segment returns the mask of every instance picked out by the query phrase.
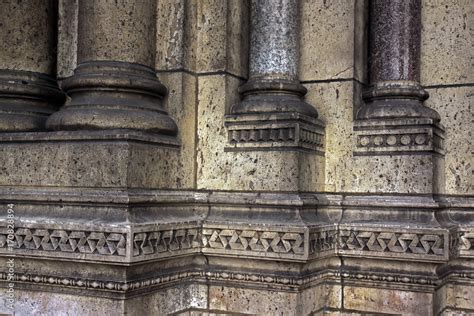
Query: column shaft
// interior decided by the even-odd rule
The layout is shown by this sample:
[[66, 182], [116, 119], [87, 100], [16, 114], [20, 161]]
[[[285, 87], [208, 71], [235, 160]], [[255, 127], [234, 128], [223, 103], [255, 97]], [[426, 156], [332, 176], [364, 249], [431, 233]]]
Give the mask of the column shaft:
[[[443, 155], [444, 129], [439, 122], [440, 118], [437, 112], [425, 106], [423, 102], [428, 98], [428, 94], [420, 85], [421, 0], [370, 0], [369, 70], [370, 86], [363, 94], [364, 104], [359, 110], [354, 125], [354, 131], [356, 138], [354, 154], [353, 173], [362, 175], [355, 189], [363, 192], [438, 193], [443, 191], [443, 178], [440, 174], [443, 167]], [[380, 175], [376, 177], [367, 177], [367, 171]]]
[[106, 0], [79, 1], [78, 42], [78, 65], [73, 76], [64, 81], [63, 88], [72, 98], [59, 112], [52, 115], [48, 121], [48, 127], [58, 130], [103, 129], [131, 129], [144, 130], [161, 134], [176, 134], [177, 126], [162, 107], [162, 100], [168, 91], [159, 81], [153, 68], [155, 52], [156, 1], [152, 0], [135, 1], [129, 0], [114, 1]]
[[297, 74], [298, 56], [298, 32], [299, 28], [298, 5], [298, 0], [253, 0], [251, 4], [250, 59], [250, 76], [248, 82], [239, 89], [244, 97], [243, 101], [232, 108], [232, 114], [282, 112], [295, 112], [307, 115], [311, 117], [317, 117], [317, 112], [313, 107], [301, 100], [307, 90], [299, 83]]
[[115, 1], [103, 0], [82, 1], [79, 5], [78, 44], [78, 64], [89, 61], [109, 60], [134, 63], [153, 67], [155, 52], [155, 32], [156, 24], [155, 19], [156, 1], [152, 0], [131, 1], [127, 0]]
[[284, 0], [280, 1], [268, 0], [253, 0], [251, 6], [251, 29], [250, 52], [250, 78], [260, 78], [258, 77], [280, 79], [297, 80], [298, 52], [298, 7], [297, 0]]
[[370, 81], [373, 83], [384, 81], [388, 81], [401, 80], [419, 82], [420, 69], [419, 65], [420, 57], [421, 17], [421, 3], [417, 0], [393, 0], [389, 1], [372, 1], [371, 6], [370, 44]]
[[278, 148], [307, 149], [323, 152], [323, 123], [317, 119], [318, 113], [314, 107], [302, 100], [307, 91], [300, 83], [298, 79], [299, 35], [299, 0], [251, 0], [249, 80], [238, 89], [243, 97], [242, 101], [232, 107], [231, 114], [227, 116], [227, 124], [229, 131], [229, 140], [233, 148], [245, 148], [245, 150], [278, 150]]
[[0, 11], [4, 14], [0, 23], [0, 42], [2, 46], [0, 53], [0, 131], [8, 132], [33, 131], [44, 129], [46, 118], [65, 100], [65, 96], [59, 89], [54, 77], [56, 61], [56, 31], [57, 3], [53, 0], [35, 0], [15, 1], [1, 0], [0, 5]]
[[367, 119], [413, 117], [429, 118], [439, 122], [439, 115], [434, 111], [424, 106], [422, 102], [428, 98], [428, 94], [421, 86], [419, 82], [420, 74], [421, 10], [421, 0], [371, 0], [370, 4], [369, 49], [369, 70], [370, 86], [363, 96], [365, 104], [359, 111], [357, 115], [357, 119]]

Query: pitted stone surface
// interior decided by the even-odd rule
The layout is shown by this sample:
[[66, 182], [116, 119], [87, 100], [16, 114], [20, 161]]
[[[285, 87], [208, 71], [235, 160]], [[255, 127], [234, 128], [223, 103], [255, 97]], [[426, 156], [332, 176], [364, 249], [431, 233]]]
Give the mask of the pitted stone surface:
[[474, 178], [473, 174], [474, 164], [472, 152], [473, 150], [473, 144], [472, 133], [473, 129], [472, 112], [472, 106], [469, 101], [473, 94], [473, 89], [470, 87], [441, 87], [434, 89], [429, 89], [430, 97], [426, 102], [428, 106], [436, 110], [441, 115], [441, 120], [446, 127], [445, 154], [445, 168], [443, 172], [446, 182], [446, 193], [451, 194], [474, 194]]
[[425, 86], [451, 84], [470, 84], [474, 83], [474, 71], [472, 71], [472, 60], [473, 58], [472, 49], [466, 49], [472, 45], [474, 7], [471, 0], [422, 0], [422, 22], [423, 30], [421, 36], [421, 83]]
[[[358, 80], [363, 81], [361, 77], [365, 74], [366, 70], [354, 60], [354, 55], [364, 52], [364, 47], [355, 41], [354, 33], [358, 36], [363, 36], [365, 30], [361, 29], [355, 29], [357, 25], [353, 24], [355, 19], [361, 20], [365, 17], [357, 12], [356, 9], [362, 1], [332, 0], [326, 1], [302, 0], [300, 5], [301, 23], [301, 32], [298, 34], [301, 45], [300, 46], [299, 78], [301, 81], [318, 80], [335, 80], [345, 78], [357, 77]], [[363, 71], [356, 73], [356, 66]]]

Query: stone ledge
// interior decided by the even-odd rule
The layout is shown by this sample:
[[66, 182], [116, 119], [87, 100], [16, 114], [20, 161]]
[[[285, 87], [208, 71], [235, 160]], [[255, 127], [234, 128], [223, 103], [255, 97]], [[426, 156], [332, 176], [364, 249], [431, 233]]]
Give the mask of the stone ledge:
[[66, 142], [89, 141], [100, 141], [133, 142], [165, 146], [174, 147], [179, 147], [179, 143], [175, 137], [135, 130], [119, 129], [112, 129], [110, 130], [95, 130], [67, 131], [14, 133], [6, 133], [0, 134], [0, 143], [50, 142]]
[[[441, 206], [430, 196], [374, 195], [349, 195], [336, 196], [321, 194], [223, 192], [93, 189], [78, 190], [74, 188], [50, 189], [17, 188], [0, 191], [0, 198], [8, 203], [18, 203], [15, 207], [15, 245], [18, 256], [58, 258], [83, 261], [103, 260], [110, 263], [133, 263], [200, 253], [234, 257], [244, 256], [272, 260], [276, 259], [299, 262], [330, 256], [359, 256], [372, 258], [379, 257], [391, 260], [409, 260], [433, 262], [447, 262], [449, 253], [455, 251], [458, 256], [472, 256], [470, 235], [473, 225], [460, 225], [445, 219], [440, 223], [434, 215]], [[1, 220], [1, 228], [0, 247], [7, 251], [7, 233], [6, 220]], [[453, 211], [443, 208], [443, 212], [468, 213], [472, 205], [467, 201]], [[113, 193], [117, 194], [115, 199], [104, 199]], [[93, 216], [93, 221], [85, 221], [89, 216]], [[453, 250], [454, 245], [460, 249]]]

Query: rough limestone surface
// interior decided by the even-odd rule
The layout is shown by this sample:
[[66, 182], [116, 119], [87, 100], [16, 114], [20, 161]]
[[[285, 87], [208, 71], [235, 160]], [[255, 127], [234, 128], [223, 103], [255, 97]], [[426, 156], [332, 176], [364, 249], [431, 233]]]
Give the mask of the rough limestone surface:
[[[31, 315], [462, 315], [474, 314], [474, 210], [472, 122], [472, 4], [470, 0], [162, 0], [89, 0], [0, 0], [4, 18], [0, 20], [0, 122], [11, 123], [11, 108], [21, 111], [16, 130], [0, 130], [0, 314]], [[388, 118], [361, 112], [374, 100], [381, 103]], [[18, 129], [41, 110], [42, 128]], [[45, 129], [44, 120], [59, 116], [58, 121]], [[36, 73], [23, 82], [24, 71]]]

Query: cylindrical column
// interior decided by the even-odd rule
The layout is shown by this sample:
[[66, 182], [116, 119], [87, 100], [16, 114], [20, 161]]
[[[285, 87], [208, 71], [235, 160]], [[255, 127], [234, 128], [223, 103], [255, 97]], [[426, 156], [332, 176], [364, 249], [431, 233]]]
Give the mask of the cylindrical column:
[[286, 0], [282, 1], [266, 0], [252, 0], [251, 13], [250, 67], [250, 78], [253, 79], [259, 78], [297, 80], [298, 48], [298, 11], [297, 0]]
[[298, 0], [251, 0], [251, 9], [250, 50], [250, 58], [249, 81], [238, 90], [244, 95], [244, 100], [232, 108], [232, 114], [282, 112], [296, 112], [316, 117], [317, 113], [313, 107], [301, 100], [307, 90], [299, 83], [297, 71], [298, 63], [298, 37], [299, 31]]
[[0, 26], [0, 42], [3, 46], [0, 50], [0, 132], [36, 131], [44, 129], [46, 118], [58, 108], [65, 100], [65, 96], [59, 89], [55, 80], [56, 52], [56, 36], [57, 2], [53, 0], [26, 0], [22, 1], [0, 0], [0, 11], [2, 15]]
[[161, 103], [167, 92], [166, 87], [160, 83], [153, 68], [155, 51], [156, 0], [135, 1], [131, 0], [89, 0], [79, 2], [78, 37], [78, 65], [73, 76], [64, 81], [63, 88], [72, 98], [61, 110], [50, 117], [48, 127], [57, 130], [103, 129], [138, 129], [163, 134], [176, 134], [177, 128], [175, 123], [164, 110]]
[[428, 98], [428, 94], [420, 85], [420, 54], [421, 32], [421, 0], [371, 0], [370, 7], [369, 54], [369, 72], [370, 88], [364, 94], [365, 105], [358, 113], [358, 119], [392, 118], [407, 117], [423, 117], [439, 120], [439, 116], [435, 111], [426, 107], [421, 103]]

